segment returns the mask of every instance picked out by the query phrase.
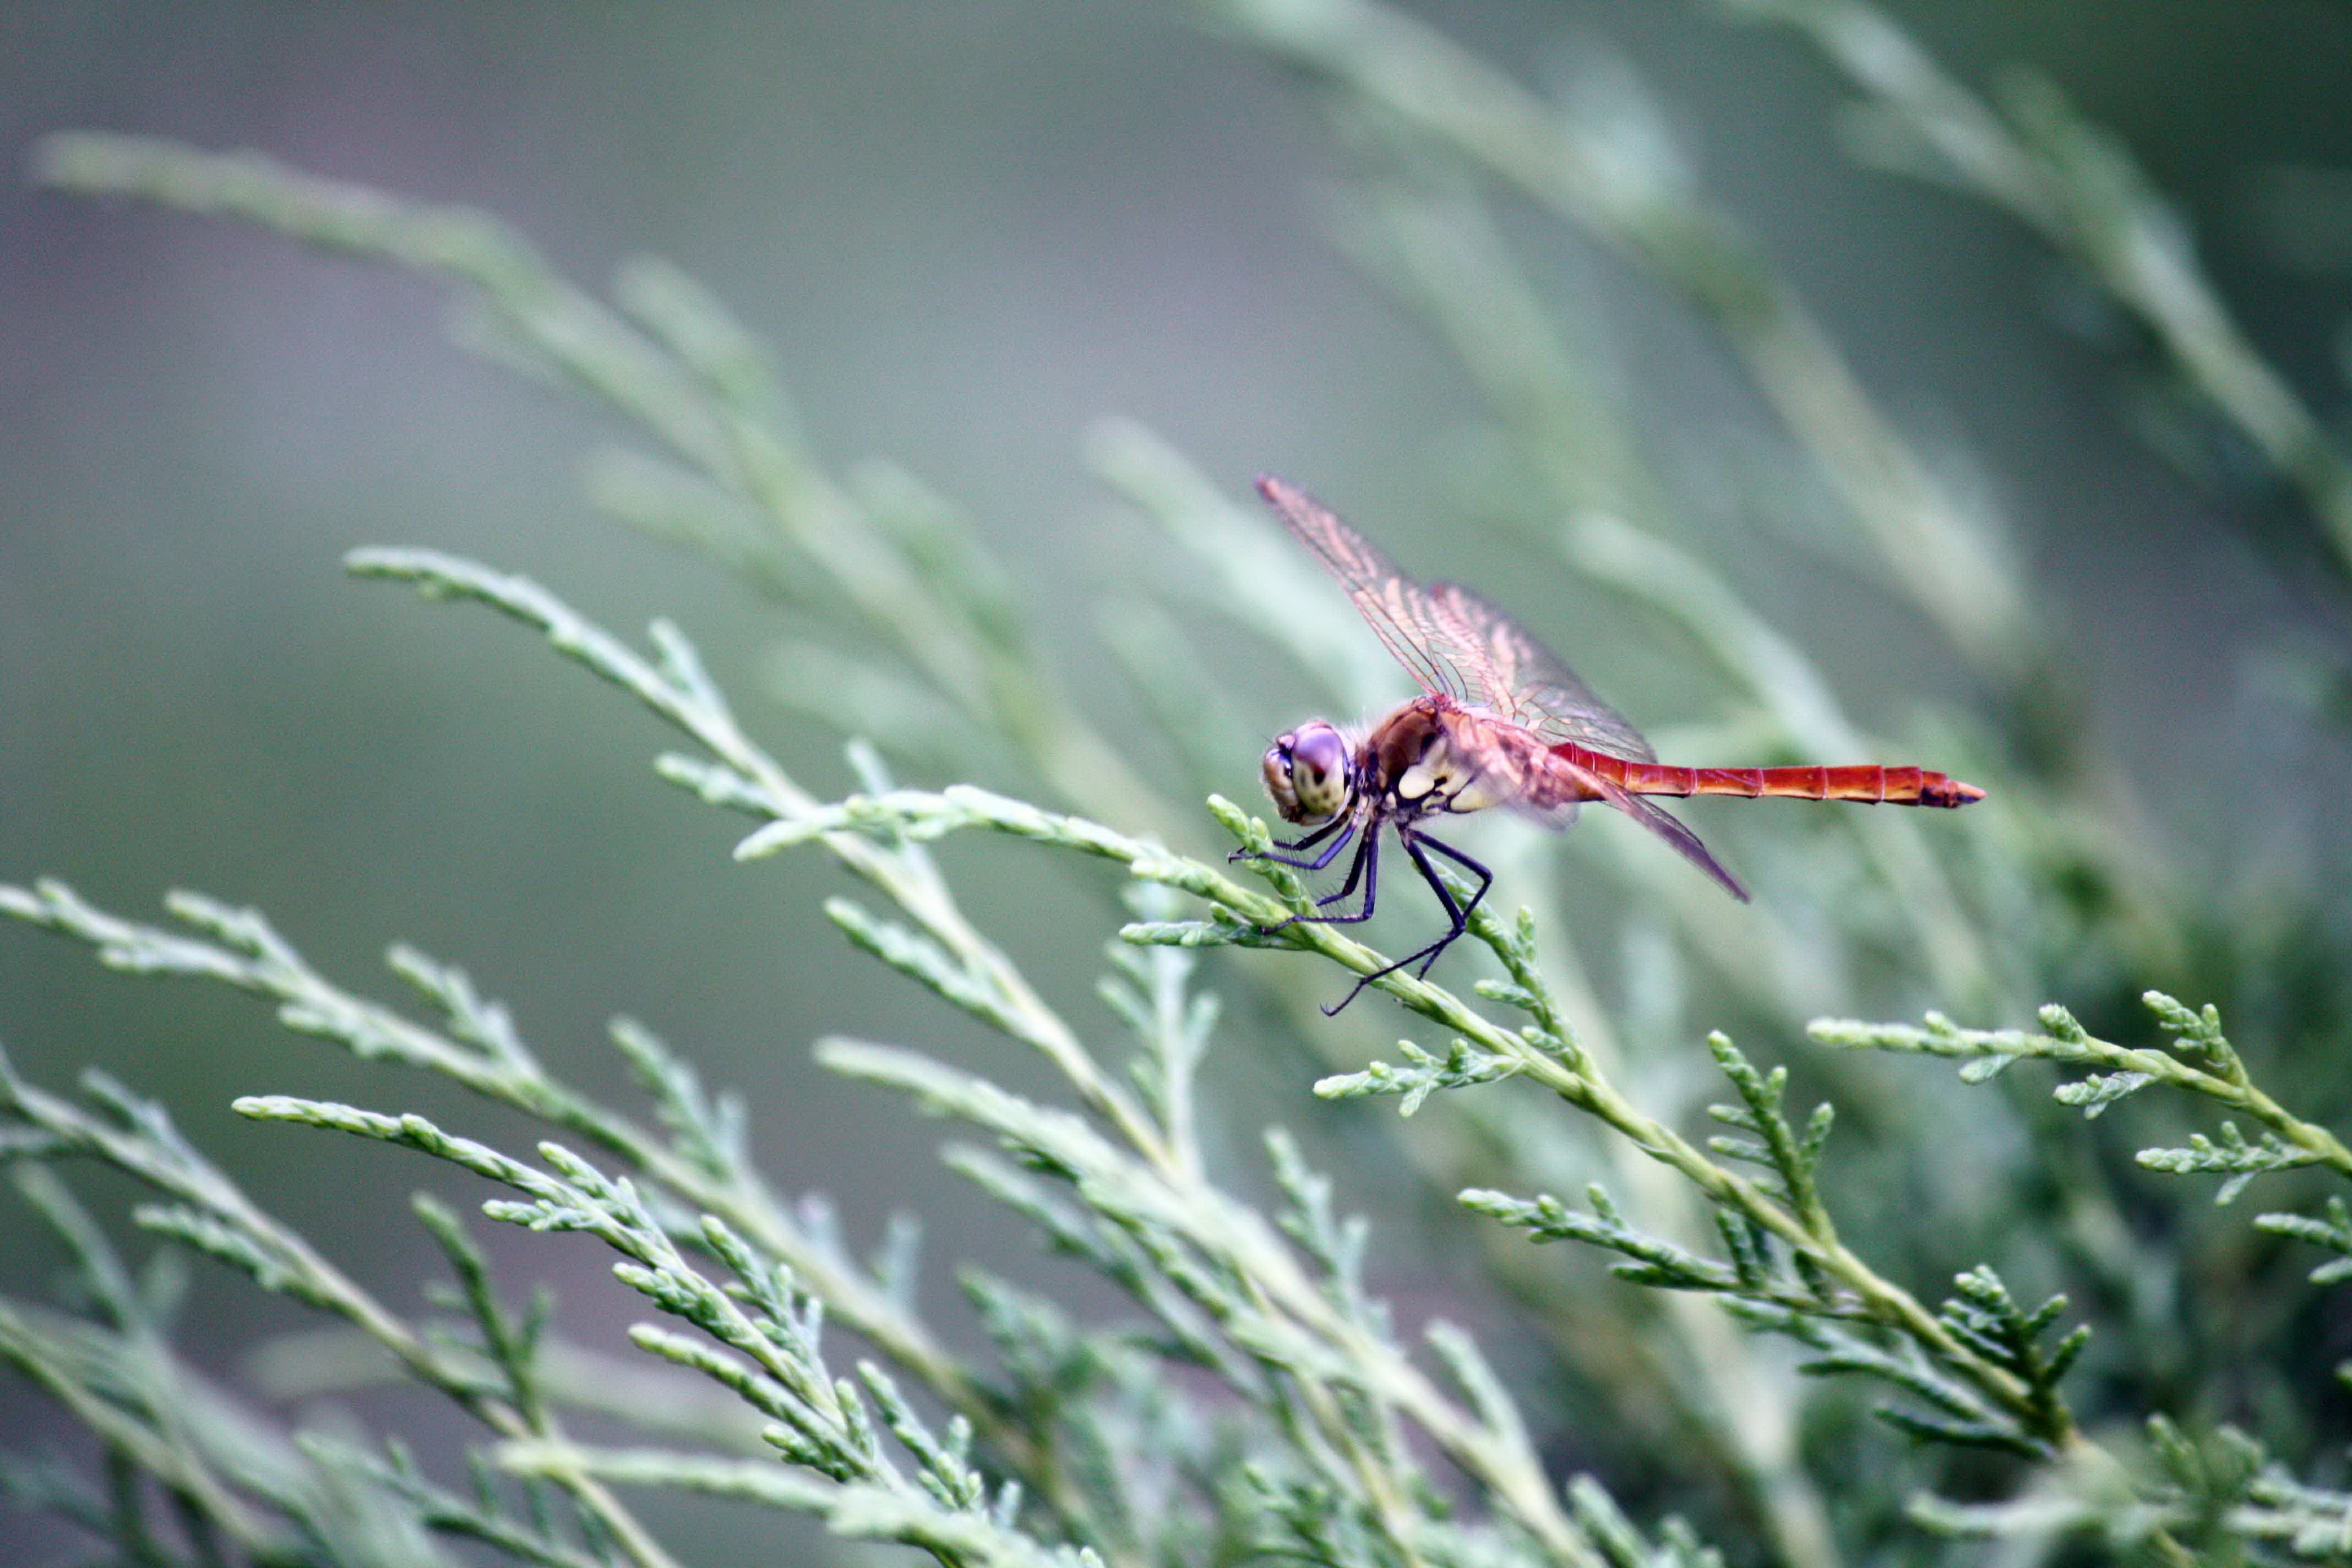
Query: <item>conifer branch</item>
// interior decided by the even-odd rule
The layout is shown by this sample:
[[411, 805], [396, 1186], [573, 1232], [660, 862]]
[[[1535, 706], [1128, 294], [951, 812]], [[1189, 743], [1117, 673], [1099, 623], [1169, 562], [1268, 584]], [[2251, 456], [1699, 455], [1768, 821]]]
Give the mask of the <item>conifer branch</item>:
[[2352, 458], [2247, 335], [2200, 265], [2187, 219], [2157, 188], [2116, 133], [2081, 115], [2056, 83], [2038, 72], [2011, 69], [1988, 100], [1946, 69], [1890, 16], [1862, 0], [1720, 0], [1732, 13], [1787, 27], [1810, 42], [1861, 94], [1848, 140], [1864, 161], [1969, 194], [2012, 216], [2071, 261], [2145, 328], [2179, 378], [2241, 434], [2278, 477], [2301, 493], [2340, 570], [2352, 574]]
[[1969, 1029], [1932, 1012], [1921, 1026], [1865, 1024], [1855, 1020], [1817, 1019], [1809, 1031], [1820, 1042], [1843, 1047], [1933, 1056], [1960, 1060], [1962, 1080], [1979, 1084], [2021, 1060], [2046, 1060], [2085, 1075], [2057, 1086], [2054, 1097], [2095, 1117], [2112, 1104], [2155, 1083], [2185, 1090], [2250, 1116], [2265, 1130], [2259, 1141], [2250, 1142], [2228, 1121], [2219, 1143], [2199, 1135], [2186, 1150], [2142, 1150], [2139, 1163], [2151, 1168], [2179, 1172], [2221, 1171], [2232, 1178], [2222, 1184], [2221, 1201], [2226, 1202], [2255, 1173], [2303, 1165], [2320, 1165], [2352, 1179], [2352, 1152], [2329, 1130], [2293, 1114], [2257, 1085], [2224, 1034], [2216, 1008], [2193, 1009], [2161, 992], [2149, 991], [2142, 1000], [2168, 1035], [2164, 1048], [2127, 1047], [2093, 1037], [2066, 1009], [2051, 1004], [2039, 1012], [2043, 1031]]

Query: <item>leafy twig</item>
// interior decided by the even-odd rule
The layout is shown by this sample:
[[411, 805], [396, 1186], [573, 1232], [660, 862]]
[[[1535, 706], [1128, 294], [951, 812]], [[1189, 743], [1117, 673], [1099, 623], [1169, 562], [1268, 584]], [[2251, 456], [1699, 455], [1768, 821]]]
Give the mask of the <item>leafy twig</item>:
[[2238, 430], [2279, 476], [2302, 492], [2341, 569], [2352, 573], [2352, 458], [2248, 337], [2200, 266], [2186, 219], [2158, 191], [2116, 134], [2080, 115], [2054, 83], [2036, 73], [2012, 71], [1991, 103], [1945, 69], [1885, 13], [1861, 0], [1722, 0], [1735, 13], [1786, 26], [1807, 39], [1864, 95], [1855, 143], [1874, 162], [1961, 190], [2012, 215], [2084, 271], [2147, 330], [2179, 377]]

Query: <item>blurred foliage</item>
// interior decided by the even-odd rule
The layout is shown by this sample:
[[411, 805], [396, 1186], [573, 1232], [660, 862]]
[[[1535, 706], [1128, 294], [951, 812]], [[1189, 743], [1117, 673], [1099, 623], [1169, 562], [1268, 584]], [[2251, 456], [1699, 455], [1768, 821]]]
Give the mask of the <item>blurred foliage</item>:
[[[108, 1562], [445, 1562], [478, 1552], [564, 1568], [666, 1568], [670, 1554], [627, 1500], [640, 1488], [680, 1489], [819, 1517], [844, 1538], [899, 1542], [950, 1563], [1202, 1563], [1283, 1556], [1337, 1568], [1974, 1560], [1998, 1536], [2005, 1562], [2094, 1552], [2168, 1563], [2352, 1557], [2341, 1446], [2351, 1424], [2323, 1330], [2352, 1259], [2341, 1060], [2352, 1040], [2340, 867], [2288, 889], [2164, 840], [2119, 760], [2081, 718], [2085, 696], [2054, 604], [1980, 497], [1963, 491], [1875, 399], [1758, 242], [1676, 154], [1664, 118], [1621, 70], [1559, 101], [1374, 0], [1217, 0], [1202, 8], [1220, 34], [1283, 61], [1328, 105], [1355, 163], [1334, 215], [1339, 241], [1402, 306], [1427, 322], [1492, 407], [1493, 439], [1466, 510], [1636, 607], [1679, 660], [1705, 718], [1675, 731], [1664, 751], [1764, 763], [1916, 755], [1986, 785], [1984, 803], [1954, 819], [1889, 811], [1748, 813], [1725, 831], [1759, 895], [1743, 910], [1631, 834], [1497, 827], [1499, 895], [1474, 921], [1475, 966], [1375, 982], [1424, 1037], [1349, 1061], [1316, 1011], [1341, 971], [1361, 976], [1385, 961], [1320, 924], [1274, 930], [1311, 891], [1278, 865], [1245, 882], [1214, 857], [1269, 842], [1263, 823], [1213, 795], [1260, 743], [1258, 698], [1218, 688], [1209, 640], [1247, 637], [1318, 682], [1336, 711], [1398, 692], [1396, 672], [1280, 532], [1147, 429], [1103, 426], [1091, 443], [1102, 479], [1175, 545], [1168, 569], [1125, 586], [1088, 680], [1124, 678], [1157, 722], [1149, 742], [1097, 729], [980, 530], [911, 473], [836, 473], [800, 430], [775, 370], [719, 302], [675, 268], [637, 261], [607, 301], [482, 215], [321, 180], [258, 156], [88, 133], [46, 142], [42, 178], [257, 225], [441, 280], [463, 306], [460, 340], [599, 408], [625, 434], [591, 467], [598, 509], [739, 577], [791, 623], [775, 666], [783, 705], [809, 722], [851, 722], [858, 794], [832, 801], [794, 779], [675, 626], [638, 649], [532, 580], [425, 551], [365, 551], [351, 565], [436, 596], [488, 605], [634, 699], [674, 733], [663, 777], [751, 824], [738, 858], [822, 852], [859, 883], [824, 912], [853, 946], [995, 1033], [1035, 1050], [1066, 1104], [1015, 1091], [935, 1055], [829, 1040], [824, 1065], [885, 1087], [978, 1134], [953, 1167], [1119, 1294], [1124, 1314], [968, 1269], [966, 1299], [992, 1353], [968, 1357], [914, 1292], [919, 1227], [897, 1224], [869, 1255], [824, 1207], [774, 1191], [745, 1148], [746, 1111], [628, 1019], [613, 1033], [650, 1118], [579, 1089], [462, 972], [401, 947], [423, 1021], [325, 974], [260, 915], [186, 893], [163, 927], [111, 914], [57, 881], [0, 892], [0, 910], [85, 945], [111, 967], [210, 982], [263, 999], [278, 1021], [387, 1068], [417, 1069], [521, 1114], [544, 1138], [525, 1156], [415, 1115], [287, 1096], [248, 1096], [246, 1116], [392, 1144], [493, 1183], [490, 1219], [599, 1241], [651, 1317], [632, 1333], [659, 1393], [616, 1401], [543, 1302], [516, 1305], [440, 1200], [418, 1197], [450, 1280], [413, 1317], [250, 1200], [156, 1105], [98, 1074], [79, 1100], [0, 1068], [0, 1150], [72, 1261], [61, 1300], [0, 1300], [0, 1355], [88, 1428], [103, 1457], [91, 1475], [14, 1460], [4, 1473], [20, 1500], [82, 1527]], [[2340, 445], [2230, 316], [2182, 228], [2113, 137], [2031, 82], [1986, 100], [1863, 5], [1745, 0], [1739, 14], [1798, 28], [1863, 93], [1860, 146], [1993, 204], [2139, 324], [2185, 405], [2236, 430], [2309, 518], [2309, 552], [2352, 556]], [[1842, 702], [1795, 630], [1776, 626], [1740, 594], [1736, 566], [1680, 524], [1682, 482], [1603, 367], [1582, 300], [1545, 287], [1514, 237], [1529, 221], [1566, 224], [1625, 257], [1720, 341], [1786, 433], [1785, 468], [1832, 500], [1840, 556], [1948, 650], [1966, 685], [1874, 733]], [[470, 1476], [437, 1477], [391, 1433], [299, 1432], [212, 1386], [173, 1350], [173, 1280], [196, 1254], [341, 1322], [352, 1386], [384, 1370], [439, 1392], [477, 1425]], [[1097, 863], [1101, 923], [1118, 931], [1101, 994], [1129, 1040], [1100, 1039], [1056, 1008], [960, 900], [933, 843], [954, 833], [1007, 837]], [[1255, 1118], [1198, 1092], [1203, 1054], [1250, 1033], [1331, 1067], [1328, 1115], [1362, 1120], [1365, 1165], [1314, 1171], [1288, 1134], [1270, 1133], [1262, 1168], [1215, 1169], [1203, 1127]], [[1477, 1336], [1446, 1321], [1402, 1325], [1367, 1270], [1381, 1234], [1343, 1209], [1377, 1160], [1458, 1204], [1442, 1222], [1507, 1304]], [[54, 1173], [111, 1166], [151, 1194], [132, 1215], [156, 1260], [133, 1268]], [[2185, 1203], [2180, 1174], [2267, 1193], [2252, 1225]], [[1879, 1052], [1956, 1058], [1970, 1095], [1881, 1068]], [[644, 1417], [643, 1442], [583, 1441], [591, 1415]], [[355, 1148], [333, 1169], [354, 1184], [391, 1155]], [[1252, 1005], [1223, 1023], [1209, 972]], [[2059, 1067], [2053, 1102], [2016, 1069]]]

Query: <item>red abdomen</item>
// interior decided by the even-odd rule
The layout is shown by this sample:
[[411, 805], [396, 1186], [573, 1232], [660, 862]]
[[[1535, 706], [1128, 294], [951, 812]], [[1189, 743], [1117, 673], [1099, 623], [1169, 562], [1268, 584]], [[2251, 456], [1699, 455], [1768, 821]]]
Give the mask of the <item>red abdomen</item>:
[[1570, 742], [1551, 748], [1552, 753], [1635, 795], [1766, 796], [1958, 808], [1983, 797], [1985, 791], [1940, 773], [1912, 766], [1854, 765], [1721, 769], [1689, 767], [1631, 761]]

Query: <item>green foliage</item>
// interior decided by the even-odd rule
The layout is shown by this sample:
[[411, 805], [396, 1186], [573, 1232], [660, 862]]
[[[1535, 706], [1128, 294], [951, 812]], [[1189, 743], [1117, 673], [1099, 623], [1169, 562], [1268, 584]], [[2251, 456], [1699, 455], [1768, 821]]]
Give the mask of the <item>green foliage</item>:
[[[2352, 1558], [2352, 1504], [2314, 1436], [2329, 1409], [2312, 1393], [2195, 1356], [2193, 1312], [2147, 1282], [2178, 1279], [2233, 1313], [2259, 1287], [2242, 1226], [2207, 1237], [2172, 1210], [2173, 1186], [2139, 1173], [2217, 1175], [2225, 1204], [2258, 1176], [2280, 1187], [2352, 1177], [2352, 1152], [2259, 1083], [2224, 1030], [2323, 924], [2209, 920], [2117, 826], [2139, 815], [2094, 727], [2077, 722], [2057, 610], [1869, 394], [1764, 249], [1709, 198], [1632, 87], [1609, 114], [1552, 101], [1378, 0], [1220, 0], [1202, 8], [1329, 89], [1360, 160], [1341, 242], [1455, 353], [1489, 405], [1504, 456], [1485, 486], [1559, 568], [1679, 634], [1706, 727], [1692, 733], [1777, 760], [1852, 761], [1883, 741], [1679, 531], [1677, 494], [1584, 347], [1572, 300], [1547, 298], [1519, 265], [1485, 180], [1611, 247], [1693, 310], [1782, 426], [1840, 521], [1840, 546], [1995, 699], [1918, 732], [1992, 787], [1956, 823], [1824, 812], [1796, 850], [1755, 855], [1766, 897], [1738, 914], [1630, 837], [1504, 835], [1501, 898], [1481, 906], [1446, 981], [1388, 973], [1366, 1006], [1392, 1003], [1423, 1034], [1369, 1065], [1313, 1003], [1387, 961], [1348, 931], [1286, 919], [1314, 890], [1288, 868], [1227, 868], [1227, 848], [1264, 849], [1266, 826], [1221, 795], [1268, 717], [1201, 672], [1197, 622], [1281, 651], [1339, 705], [1370, 706], [1397, 684], [1377, 646], [1276, 533], [1145, 430], [1107, 425], [1092, 444], [1104, 479], [1192, 553], [1215, 591], [1136, 589], [1106, 645], [1158, 722], [1170, 783], [1149, 783], [1046, 665], [978, 529], [910, 474], [830, 470], [793, 424], [780, 377], [718, 302], [671, 267], [633, 262], [608, 304], [483, 216], [164, 143], [68, 135], [43, 144], [51, 183], [226, 216], [448, 284], [467, 310], [464, 340], [602, 408], [635, 445], [603, 454], [589, 499], [610, 515], [719, 564], [789, 614], [788, 710], [857, 717], [849, 794], [795, 778], [676, 626], [615, 637], [532, 581], [453, 554], [370, 549], [354, 574], [498, 612], [650, 711], [677, 747], [654, 763], [688, 798], [744, 820], [736, 861], [813, 853], [856, 879], [824, 910], [850, 947], [1037, 1058], [1053, 1087], [1020, 1094], [961, 1063], [894, 1044], [830, 1039], [817, 1061], [955, 1124], [949, 1166], [1097, 1277], [1116, 1309], [1087, 1310], [967, 1268], [959, 1276], [977, 1336], [926, 1320], [919, 1226], [855, 1246], [819, 1198], [786, 1199], [755, 1163], [738, 1098], [631, 1019], [614, 1021], [642, 1108], [604, 1104], [551, 1069], [464, 971], [396, 946], [389, 965], [414, 994], [404, 1010], [321, 972], [256, 911], [184, 892], [151, 925], [99, 908], [60, 881], [0, 888], [0, 910], [133, 973], [249, 994], [292, 1033], [385, 1070], [422, 1072], [537, 1135], [510, 1152], [441, 1119], [264, 1092], [236, 1101], [246, 1117], [421, 1154], [495, 1221], [601, 1246], [644, 1316], [629, 1334], [656, 1394], [616, 1400], [583, 1376], [543, 1291], [517, 1298], [447, 1196], [421, 1193], [413, 1210], [449, 1275], [418, 1312], [362, 1289], [311, 1242], [245, 1194], [160, 1108], [99, 1073], [78, 1099], [36, 1085], [0, 1058], [0, 1150], [71, 1278], [57, 1303], [0, 1299], [0, 1356], [97, 1440], [96, 1475], [12, 1458], [9, 1495], [89, 1532], [110, 1560], [321, 1566], [440, 1563], [483, 1553], [548, 1568], [669, 1568], [626, 1494], [702, 1493], [989, 1568], [1174, 1568], [1280, 1558], [1329, 1568], [1835, 1568], [1849, 1561], [1979, 1561], [1947, 1541], [2179, 1563]], [[2196, 275], [2163, 208], [2119, 151], [2045, 93], [2012, 94], [1998, 113], [1874, 13], [1843, 0], [1751, 0], [1737, 8], [1800, 28], [1943, 174], [2032, 223], [2145, 322], [2200, 396], [2235, 421], [2342, 542], [2341, 460]], [[171, 1343], [176, 1282], [192, 1256], [320, 1314], [473, 1424], [466, 1478], [436, 1479], [391, 1434], [289, 1430], [195, 1373]], [[1279, 1125], [1261, 1165], [1218, 1168], [1234, 1109], [1202, 1094], [1202, 1068], [1233, 1026], [1267, 1020], [1331, 1068], [1322, 1100], [1394, 1097], [1398, 1118], [1299, 1099], [1286, 1120], [1346, 1125], [1396, 1174], [1459, 1195], [1431, 1227], [1490, 1300], [1465, 1290], [1480, 1328], [1413, 1320], [1380, 1292], [1408, 1216], [1347, 1212], [1373, 1189], [1352, 1160], [1329, 1173]], [[1109, 966], [1098, 1031], [1055, 1001], [975, 921], [943, 865], [954, 837], [990, 835], [1091, 871]], [[2081, 1120], [1994, 1093], [1931, 1102], [1833, 1052], [1771, 1063], [1688, 1019], [1732, 1016], [1752, 1043], [1832, 1009], [2017, 1017], [2047, 995], [2141, 991], [2165, 1038], [2113, 1044], [2062, 1006], [2038, 1030], [1814, 1021], [1815, 1041], [1858, 1050], [1945, 1057], [1980, 1085], [2028, 1061], [2055, 1067]], [[57, 1173], [93, 1163], [131, 1179], [153, 1260], [134, 1268]], [[2352, 1211], [2340, 1194], [2257, 1216], [2253, 1229], [2332, 1255], [2311, 1276], [2352, 1279]], [[2352, 1010], [2330, 991], [2293, 998], [2323, 1062], [2352, 1042]], [[1622, 982], [1612, 944], [1550, 902], [1570, 866], [1592, 911], [1625, 912]], [[2221, 1117], [2142, 1142], [2142, 1118], [2190, 1110]], [[2249, 1405], [2277, 1415], [2262, 1438], [2209, 1419]], [[574, 1421], [619, 1417], [634, 1436], [588, 1444]], [[1708, 1060], [1730, 1088], [1706, 1108], [1692, 1097]]]
[[2200, 1561], [2246, 1561], [2283, 1551], [2299, 1559], [2332, 1561], [2352, 1551], [2352, 1494], [2302, 1485], [2278, 1468], [2258, 1442], [2229, 1426], [2195, 1438], [2159, 1415], [2147, 1422], [2147, 1447], [2152, 1466], [2162, 1480], [2144, 1496], [2126, 1500], [2103, 1489], [2097, 1478], [2062, 1472], [2037, 1496], [1991, 1505], [1924, 1501], [1913, 1510], [1918, 1522], [1932, 1532], [1961, 1539], [2046, 1539], [2089, 1532], [2116, 1554], [2146, 1554], [2162, 1535], [2185, 1542]]
[[1853, 1268], [1822, 1202], [1816, 1176], [1832, 1120], [1827, 1104], [1816, 1108], [1801, 1136], [1781, 1113], [1786, 1070], [1763, 1075], [1719, 1033], [1708, 1044], [1744, 1103], [1709, 1108], [1712, 1116], [1753, 1136], [1709, 1140], [1716, 1152], [1769, 1170], [1773, 1184], [1756, 1192], [1769, 1208], [1720, 1200], [1716, 1219], [1723, 1255], [1713, 1258], [1633, 1226], [1599, 1183], [1587, 1189], [1590, 1213], [1578, 1213], [1548, 1194], [1529, 1201], [1475, 1188], [1460, 1194], [1464, 1205], [1545, 1241], [1572, 1239], [1623, 1257], [1611, 1270], [1619, 1279], [1651, 1288], [1719, 1295], [1745, 1321], [1790, 1337], [1814, 1352], [1801, 1367], [1811, 1374], [1853, 1373], [1879, 1380], [1916, 1398], [1876, 1409], [1879, 1416], [1915, 1436], [2047, 1458], [2078, 1440], [2057, 1384], [2090, 1337], [2084, 1324], [2045, 1350], [2039, 1342], [2068, 1304], [2056, 1296], [2029, 1315], [2016, 1307], [1989, 1266], [1958, 1276], [1955, 1294], [1933, 1318], [1867, 1270]]
[[[2276, 474], [2301, 491], [2340, 568], [2352, 570], [2352, 458], [2231, 318], [2200, 266], [2187, 218], [2158, 190], [2116, 135], [2083, 117], [2058, 85], [2039, 72], [2011, 68], [1990, 103], [1939, 66], [1884, 13], [1857, 0], [1722, 0], [1732, 12], [1790, 27], [1807, 38], [1862, 93], [1849, 124], [1850, 142], [1866, 162], [1975, 196], [2021, 220], [2076, 266], [2141, 324], [2191, 396], [2237, 430]], [[2185, 443], [2159, 441], [2159, 448], [2177, 455]]]
[[[2294, 1114], [2258, 1086], [2222, 1031], [2220, 1013], [2210, 1005], [2196, 1010], [2160, 992], [2148, 991], [2141, 1000], [2168, 1033], [2165, 1049], [2127, 1048], [2094, 1037], [2066, 1010], [2053, 1005], [2040, 1009], [2044, 1032], [1964, 1030], [1938, 1014], [1928, 1015], [1923, 1026], [1865, 1025], [1845, 1020], [1821, 1020], [1812, 1025], [1813, 1037], [1832, 1045], [1958, 1058], [1964, 1080], [1982, 1083], [2021, 1059], [2048, 1060], [2086, 1074], [2057, 1086], [2053, 1097], [2095, 1118], [2108, 1106], [2154, 1083], [2181, 1089], [2245, 1112], [2263, 1125], [2251, 1140], [2232, 1120], [2221, 1121], [2218, 1136], [2191, 1131], [2184, 1146], [2143, 1147], [2134, 1156], [2143, 1168], [2175, 1174], [2220, 1173], [2214, 1202], [2227, 1205], [2261, 1174], [2320, 1166], [2352, 1179], [2352, 1152], [2325, 1127]], [[2255, 1219], [2256, 1228], [2346, 1253], [2352, 1252], [2352, 1233], [2340, 1198], [2330, 1197], [2324, 1217], [2294, 1213], [2265, 1213]], [[2331, 1284], [2352, 1270], [2326, 1263], [2314, 1272], [2314, 1282]]]
[[1399, 1114], [1410, 1117], [1438, 1089], [1467, 1087], [1513, 1076], [1523, 1069], [1523, 1064], [1509, 1058], [1475, 1050], [1466, 1040], [1456, 1039], [1442, 1058], [1404, 1039], [1397, 1047], [1404, 1064], [1400, 1067], [1375, 1061], [1362, 1072], [1328, 1077], [1314, 1085], [1317, 1095], [1339, 1100], [1378, 1095], [1400, 1095]]

